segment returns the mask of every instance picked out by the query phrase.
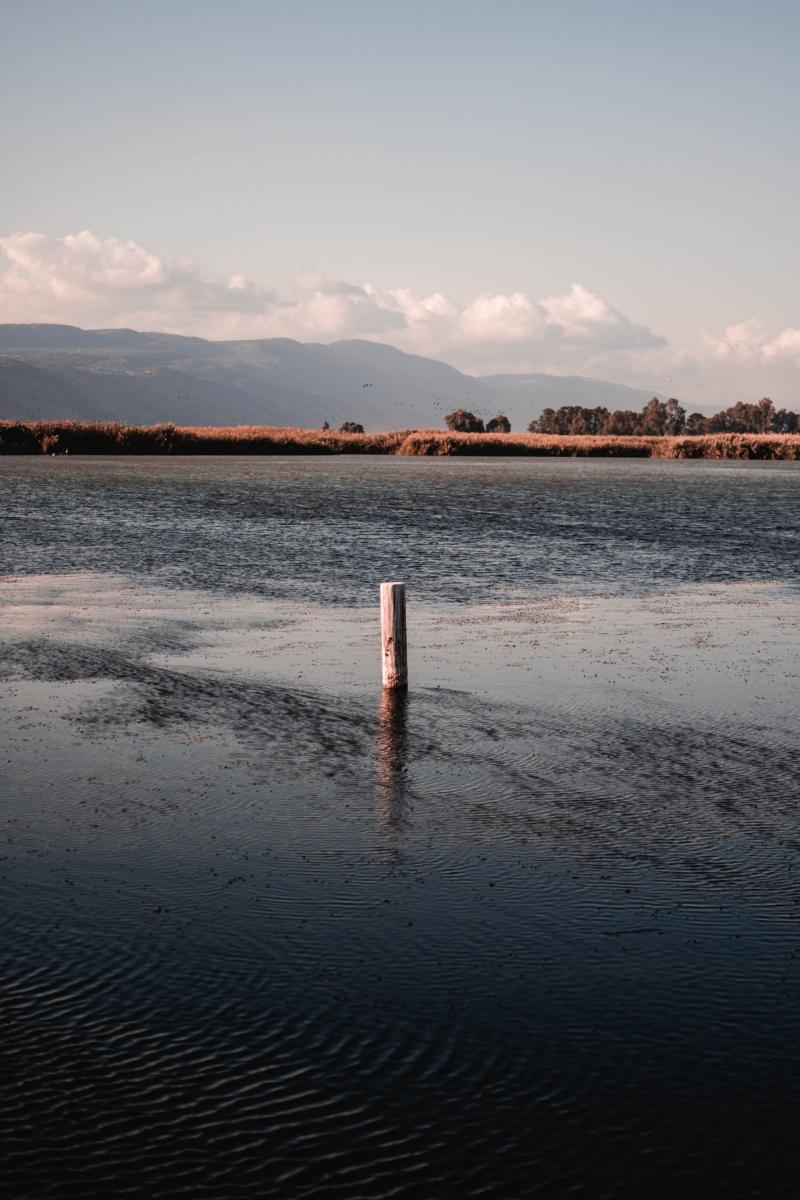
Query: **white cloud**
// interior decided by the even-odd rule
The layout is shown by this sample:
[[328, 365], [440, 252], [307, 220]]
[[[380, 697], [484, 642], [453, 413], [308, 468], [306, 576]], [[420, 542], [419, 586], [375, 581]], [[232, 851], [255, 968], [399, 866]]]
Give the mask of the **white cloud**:
[[732, 361], [742, 363], [750, 363], [757, 359], [765, 339], [766, 322], [760, 319], [752, 319], [747, 321], [728, 326], [722, 336], [718, 338], [706, 335], [704, 340], [713, 358], [719, 362]]
[[603, 355], [636, 352], [661, 347], [665, 340], [636, 324], [578, 283], [565, 294], [538, 300], [522, 292], [480, 295], [462, 305], [439, 292], [423, 295], [402, 287], [383, 291], [371, 285], [324, 277], [300, 277], [293, 296], [284, 298], [237, 273], [228, 278], [211, 277], [190, 263], [170, 262], [131, 241], [104, 238], [87, 231], [60, 239], [30, 232], [0, 238], [0, 322], [54, 322], [96, 327], [130, 327], [219, 338], [283, 336], [328, 341], [355, 336], [386, 341], [408, 351], [434, 355], [473, 369], [584, 369]]
[[170, 261], [134, 242], [100, 237], [88, 231], [58, 239], [33, 232], [0, 237], [0, 322], [56, 322], [92, 327], [127, 327], [221, 338], [288, 337], [324, 341], [355, 337], [387, 342], [409, 352], [433, 356], [475, 373], [538, 371], [584, 374], [626, 382], [679, 396], [690, 406], [719, 406], [769, 393], [777, 402], [796, 406], [800, 385], [800, 327], [779, 328], [758, 317], [731, 325], [719, 336], [704, 335], [694, 352], [673, 346], [578, 283], [562, 294], [538, 298], [525, 292], [483, 293], [460, 304], [440, 291], [418, 293], [404, 287], [386, 289], [324, 276], [301, 276], [289, 297], [240, 275], [213, 277], [190, 262]]
[[542, 303], [548, 326], [556, 329], [563, 340], [577, 344], [589, 343], [600, 346], [604, 349], [648, 349], [664, 345], [665, 339], [654, 334], [644, 326], [636, 324], [579, 284], [574, 284], [565, 296], [547, 298]]
[[763, 351], [764, 357], [767, 361], [782, 360], [800, 365], [800, 329], [794, 328], [788, 328], [765, 345]]
[[540, 370], [586, 367], [604, 362], [608, 357], [626, 353], [657, 350], [666, 344], [665, 340], [642, 325], [637, 325], [580, 284], [574, 284], [567, 293], [537, 301], [524, 293], [480, 295], [460, 312], [453, 338], [453, 350], [486, 359], [487, 355], [502, 369]]
[[404, 314], [395, 306], [384, 303], [370, 286], [320, 276], [299, 278], [296, 298], [283, 304], [262, 336], [269, 336], [272, 329], [280, 330], [281, 335], [303, 339], [333, 340], [343, 337], [363, 337], [386, 334], [391, 331], [405, 328], [406, 322]]
[[547, 341], [547, 332], [543, 306], [522, 293], [507, 295], [481, 294], [463, 309], [457, 320], [456, 336], [462, 340], [501, 345]]
[[800, 329], [788, 327], [778, 334], [773, 334], [767, 321], [761, 318], [754, 318], [728, 327], [720, 338], [706, 337], [706, 342], [715, 360], [722, 362], [733, 362], [747, 366], [776, 364], [800, 365]]
[[140, 328], [202, 333], [213, 328], [216, 319], [267, 313], [277, 305], [276, 294], [237, 275], [227, 279], [208, 277], [190, 264], [169, 263], [135, 243], [114, 238], [100, 238], [88, 231], [58, 239], [35, 233], [18, 233], [0, 239], [0, 320], [6, 322], [47, 322], [115, 326], [130, 325]]

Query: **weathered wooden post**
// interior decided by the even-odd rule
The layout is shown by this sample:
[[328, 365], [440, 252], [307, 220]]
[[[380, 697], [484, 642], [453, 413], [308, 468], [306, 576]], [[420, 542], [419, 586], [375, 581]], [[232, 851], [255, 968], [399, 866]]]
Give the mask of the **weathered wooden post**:
[[394, 581], [382, 583], [380, 588], [381, 602], [382, 666], [383, 687], [393, 689], [406, 689], [408, 681], [406, 621], [406, 602], [405, 583]]

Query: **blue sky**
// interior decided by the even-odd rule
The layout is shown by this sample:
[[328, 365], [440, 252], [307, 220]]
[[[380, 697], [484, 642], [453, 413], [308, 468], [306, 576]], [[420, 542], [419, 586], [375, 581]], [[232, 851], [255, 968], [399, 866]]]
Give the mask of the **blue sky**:
[[[800, 16], [798, 3], [459, 2], [271, 2], [2, 0], [0, 155], [5, 166], [0, 202], [0, 320], [59, 319], [101, 324], [142, 323], [213, 336], [368, 336], [446, 358], [467, 369], [538, 369], [611, 375], [712, 401], [735, 386], [745, 398], [769, 388], [788, 403], [798, 383], [800, 308], [796, 295], [800, 250], [792, 231], [800, 180], [796, 142], [800, 105], [796, 65]], [[86, 230], [95, 241], [63, 242]]]

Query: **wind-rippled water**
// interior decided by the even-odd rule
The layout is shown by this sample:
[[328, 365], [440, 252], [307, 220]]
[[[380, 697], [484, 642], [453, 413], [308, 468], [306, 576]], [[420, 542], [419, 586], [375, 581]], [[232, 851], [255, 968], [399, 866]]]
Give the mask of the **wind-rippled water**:
[[160, 575], [182, 586], [213, 586], [265, 595], [309, 597], [344, 604], [371, 602], [376, 578], [408, 578], [421, 600], [495, 600], [504, 589], [543, 589], [569, 595], [611, 590], [635, 591], [694, 582], [782, 579], [800, 583], [800, 533], [797, 520], [800, 480], [795, 464], [712, 462], [546, 460], [532, 464], [517, 460], [439, 461], [399, 458], [257, 459], [118, 459], [6, 459], [2, 465], [5, 526], [0, 569], [5, 571], [112, 570]]
[[[0, 721], [4, 842], [0, 859], [0, 1136], [4, 1193], [12, 1197], [493, 1197], [794, 1196], [799, 1044], [800, 772], [796, 757], [800, 674], [796, 467], [646, 462], [319, 460], [42, 460], [0, 460]], [[392, 576], [409, 582], [412, 686], [407, 699], [379, 695], [375, 587]]]

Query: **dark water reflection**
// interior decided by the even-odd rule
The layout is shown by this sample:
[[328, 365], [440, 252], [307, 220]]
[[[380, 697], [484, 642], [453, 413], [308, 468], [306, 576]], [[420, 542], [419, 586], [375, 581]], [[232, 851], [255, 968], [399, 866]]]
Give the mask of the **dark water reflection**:
[[[0, 464], [12, 525], [3, 524], [3, 554], [18, 576], [0, 581], [0, 798], [5, 832], [0, 854], [0, 1136], [4, 1193], [12, 1198], [407, 1197], [793, 1197], [800, 1035], [799, 606], [794, 594], [797, 472], [583, 464], [316, 464], [71, 464]], [[346, 606], [401, 562], [420, 570], [411, 610], [415, 657], [411, 693], [380, 693], [377, 630]], [[318, 601], [306, 624], [236, 590], [248, 577], [258, 593]], [[529, 602], [544, 590], [569, 592], [572, 569], [582, 590], [623, 594], [616, 602]], [[526, 602], [489, 612], [474, 602], [514, 589]], [[704, 581], [676, 598], [663, 590], [687, 577]], [[127, 572], [125, 584], [96, 570], [102, 558]], [[96, 572], [32, 577], [42, 567]], [[646, 574], [656, 598], [633, 600]], [[742, 583], [709, 592], [720, 576]]]
[[387, 846], [396, 848], [404, 825], [406, 802], [407, 769], [409, 750], [408, 723], [408, 694], [406, 690], [383, 689], [378, 710], [378, 731], [376, 761], [378, 780], [378, 813], [379, 827], [386, 838]]

